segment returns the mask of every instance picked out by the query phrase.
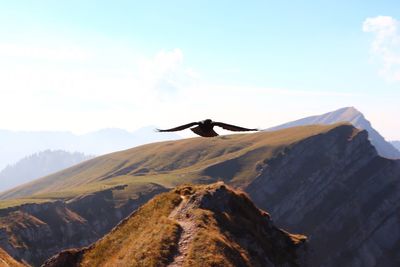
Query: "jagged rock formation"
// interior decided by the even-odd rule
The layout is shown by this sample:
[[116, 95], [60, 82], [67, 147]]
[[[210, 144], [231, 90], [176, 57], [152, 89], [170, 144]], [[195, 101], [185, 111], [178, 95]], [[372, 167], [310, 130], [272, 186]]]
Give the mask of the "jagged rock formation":
[[182, 186], [169, 192], [157, 196], [126, 219], [103, 238], [89, 247], [80, 250], [64, 251], [53, 257], [44, 263], [43, 267], [80, 266], [218, 266], [306, 266], [306, 238], [301, 235], [293, 235], [277, 228], [273, 224], [268, 214], [256, 208], [245, 194], [232, 190], [222, 183], [205, 186]]
[[384, 157], [392, 159], [400, 159], [400, 151], [394, 148], [392, 144], [384, 139], [372, 126], [370, 122], [366, 119], [362, 113], [353, 107], [346, 107], [331, 112], [320, 115], [308, 117], [298, 120], [267, 129], [272, 131], [298, 126], [321, 124], [326, 125], [334, 124], [342, 122], [348, 122], [360, 129], [368, 132], [370, 141], [374, 145], [378, 152], [378, 154]]
[[97, 240], [105, 234], [124, 218], [142, 204], [155, 195], [166, 190], [159, 186], [153, 185], [137, 199], [131, 199], [123, 203], [119, 203], [115, 197], [115, 192], [124, 188], [119, 188], [102, 191], [77, 197], [68, 201], [59, 201], [36, 204], [28, 204], [0, 210], [0, 246], [16, 259], [23, 260], [28, 263], [37, 266], [52, 255], [64, 249], [69, 248], [86, 246]]
[[310, 247], [313, 252], [310, 260], [311, 266], [399, 266], [400, 236], [400, 161], [389, 160], [378, 156], [374, 147], [369, 143], [367, 131], [355, 131], [351, 126], [341, 126], [325, 134], [308, 138], [284, 150], [280, 155], [264, 161], [260, 167], [260, 173], [246, 189], [255, 203], [262, 208], [270, 211], [276, 222], [290, 231], [302, 232], [310, 237]]

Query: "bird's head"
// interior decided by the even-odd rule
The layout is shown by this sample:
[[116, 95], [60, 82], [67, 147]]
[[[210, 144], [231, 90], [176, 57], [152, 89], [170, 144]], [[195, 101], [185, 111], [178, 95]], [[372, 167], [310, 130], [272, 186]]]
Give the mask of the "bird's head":
[[202, 123], [205, 124], [211, 124], [212, 120], [210, 119], [205, 119], [207, 120], [203, 120]]

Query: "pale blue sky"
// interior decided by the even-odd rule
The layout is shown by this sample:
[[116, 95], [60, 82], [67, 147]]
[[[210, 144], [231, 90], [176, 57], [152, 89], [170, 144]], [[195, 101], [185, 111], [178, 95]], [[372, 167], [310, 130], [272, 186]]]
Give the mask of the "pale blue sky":
[[[400, 139], [399, 109], [400, 83], [400, 6], [398, 1], [361, 1], [263, 1], [0, 1], [0, 112], [10, 114], [0, 124], [0, 128], [20, 130], [67, 130], [83, 132], [105, 127], [120, 127], [130, 130], [150, 124], [164, 126], [208, 117], [243, 124], [250, 127], [267, 127], [304, 116], [327, 112], [345, 106], [355, 106], [365, 114], [387, 139]], [[367, 28], [362, 29], [368, 18], [373, 19]]]

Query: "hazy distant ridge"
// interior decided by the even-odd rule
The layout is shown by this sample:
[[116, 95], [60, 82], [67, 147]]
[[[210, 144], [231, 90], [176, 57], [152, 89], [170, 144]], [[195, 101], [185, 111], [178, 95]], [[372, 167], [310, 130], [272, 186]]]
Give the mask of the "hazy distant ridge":
[[14, 164], [19, 160], [29, 155], [49, 149], [54, 150], [63, 150], [71, 152], [77, 151], [89, 155], [99, 155], [129, 148], [142, 144], [165, 140], [171, 140], [180, 139], [179, 135], [172, 133], [167, 133], [161, 134], [154, 132], [154, 126], [148, 126], [132, 132], [116, 128], [104, 129], [86, 134], [82, 135], [76, 135], [69, 132], [51, 132], [47, 131], [37, 132], [17, 132], [5, 130], [0, 130], [0, 170], [10, 164]]
[[63, 169], [70, 167], [88, 159], [92, 158], [92, 156], [88, 156], [78, 152], [72, 153], [60, 150], [53, 151], [47, 150], [29, 156], [22, 159], [13, 165], [9, 165], [0, 172], [0, 191], [2, 191], [33, 180], [40, 177], [45, 176]]

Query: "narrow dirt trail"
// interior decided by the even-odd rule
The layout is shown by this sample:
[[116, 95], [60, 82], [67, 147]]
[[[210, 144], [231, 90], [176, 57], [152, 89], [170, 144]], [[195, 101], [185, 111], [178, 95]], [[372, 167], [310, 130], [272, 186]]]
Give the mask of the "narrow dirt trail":
[[188, 208], [188, 204], [189, 202], [187, 197], [181, 195], [182, 201], [170, 214], [168, 218], [174, 219], [180, 226], [182, 230], [178, 244], [178, 250], [174, 258], [173, 262], [168, 265], [168, 267], [179, 267], [183, 266], [183, 261], [184, 263], [185, 258], [188, 254], [189, 247], [194, 237], [197, 230], [195, 223], [187, 212]]

